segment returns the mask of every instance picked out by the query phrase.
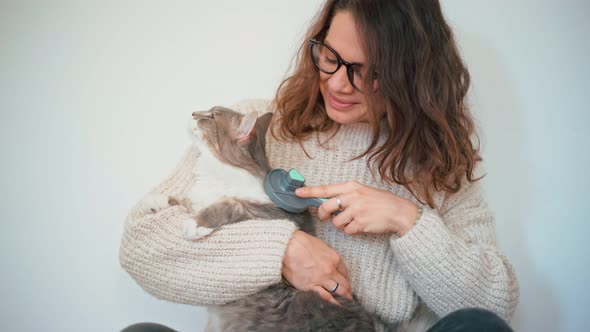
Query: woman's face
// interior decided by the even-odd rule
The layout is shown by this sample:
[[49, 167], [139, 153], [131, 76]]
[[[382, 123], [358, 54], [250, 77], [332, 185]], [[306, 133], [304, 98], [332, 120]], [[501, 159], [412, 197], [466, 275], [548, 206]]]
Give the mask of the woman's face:
[[[348, 124], [360, 122], [368, 122], [369, 117], [368, 114], [367, 99], [365, 95], [355, 89], [351, 84], [347, 75], [347, 71], [346, 66], [342, 65], [335, 74], [329, 74], [319, 71], [320, 79], [320, 91], [324, 100], [327, 114], [334, 122], [342, 124]], [[366, 67], [366, 57], [361, 40], [356, 28], [356, 23], [352, 15], [347, 11], [338, 11], [333, 18], [327, 34], [324, 40], [324, 43], [334, 49], [341, 57], [344, 61], [362, 64]]]

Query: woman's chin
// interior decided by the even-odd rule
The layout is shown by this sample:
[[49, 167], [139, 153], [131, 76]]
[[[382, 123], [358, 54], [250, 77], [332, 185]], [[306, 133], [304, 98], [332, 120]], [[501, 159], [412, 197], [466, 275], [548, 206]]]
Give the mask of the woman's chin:
[[328, 106], [327, 109], [327, 114], [330, 119], [335, 122], [343, 125], [347, 124], [351, 124], [359, 122], [367, 122], [364, 119], [364, 112], [355, 108], [346, 111], [342, 111], [334, 109]]

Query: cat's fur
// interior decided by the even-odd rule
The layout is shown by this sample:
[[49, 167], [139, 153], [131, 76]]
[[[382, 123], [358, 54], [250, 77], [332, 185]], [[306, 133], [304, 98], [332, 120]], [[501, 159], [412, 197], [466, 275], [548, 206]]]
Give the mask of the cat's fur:
[[[271, 202], [263, 190], [263, 178], [270, 169], [265, 152], [265, 135], [272, 116], [270, 112], [258, 118], [256, 114], [243, 115], [227, 108], [215, 107], [207, 112], [193, 112], [195, 143], [201, 152], [195, 170], [197, 178], [196, 184], [187, 198], [164, 197], [156, 194], [145, 198], [146, 207], [154, 211], [171, 205], [182, 204], [195, 216], [184, 223], [184, 235], [187, 239], [196, 240], [209, 234], [223, 225], [251, 219], [292, 219], [304, 231], [313, 233], [313, 222], [308, 212], [293, 214], [280, 209]], [[326, 302], [314, 292], [298, 290], [282, 282], [251, 296], [225, 305], [210, 307], [210, 312], [216, 316], [217, 328], [223, 331], [374, 331], [375, 318], [367, 312], [357, 302], [336, 296], [341, 306]]]

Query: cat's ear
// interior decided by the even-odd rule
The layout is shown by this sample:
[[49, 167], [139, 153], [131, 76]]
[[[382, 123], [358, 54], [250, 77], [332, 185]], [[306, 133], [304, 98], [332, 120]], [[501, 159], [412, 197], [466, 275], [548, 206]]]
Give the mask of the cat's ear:
[[266, 113], [258, 117], [257, 123], [256, 126], [259, 136], [260, 135], [264, 137], [266, 133], [269, 128], [273, 115], [273, 113], [269, 112]]
[[258, 119], [258, 112], [251, 112], [244, 116], [243, 117], [239, 126], [236, 132], [236, 139], [238, 143], [243, 143], [248, 142], [250, 138], [254, 136], [255, 132], [256, 123]]

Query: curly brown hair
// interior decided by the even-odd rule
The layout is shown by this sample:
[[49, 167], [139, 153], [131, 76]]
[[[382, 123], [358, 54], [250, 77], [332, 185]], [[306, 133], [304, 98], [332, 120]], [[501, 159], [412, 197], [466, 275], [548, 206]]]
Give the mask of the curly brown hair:
[[[465, 100], [470, 83], [470, 75], [461, 58], [452, 32], [444, 17], [438, 0], [328, 0], [312, 23], [298, 52], [293, 73], [280, 84], [273, 104], [279, 115], [278, 136], [284, 139], [295, 139], [300, 142], [314, 132], [336, 130], [340, 126], [328, 117], [319, 88], [319, 74], [310, 57], [309, 38], [324, 38], [337, 11], [347, 11], [353, 15], [363, 40], [370, 73], [376, 73], [379, 89], [368, 96], [368, 106], [372, 111], [370, 121], [374, 135], [372, 142], [363, 154], [359, 155], [356, 159], [368, 156], [368, 167], [375, 166], [384, 181], [403, 185], [422, 203], [434, 207], [433, 190], [454, 193], [460, 190], [464, 178], [475, 183], [474, 168], [481, 159], [479, 152], [479, 139], [476, 134], [474, 121]], [[384, 144], [377, 144], [384, 133]], [[373, 82], [364, 82], [368, 88]]]

